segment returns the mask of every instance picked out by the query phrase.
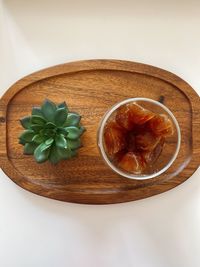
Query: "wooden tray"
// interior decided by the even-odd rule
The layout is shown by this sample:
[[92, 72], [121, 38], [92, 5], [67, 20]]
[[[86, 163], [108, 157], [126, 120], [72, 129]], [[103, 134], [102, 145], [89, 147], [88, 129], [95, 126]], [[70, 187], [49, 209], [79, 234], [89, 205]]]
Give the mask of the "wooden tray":
[[[64, 201], [80, 203], [99, 204], [118, 203], [145, 198], [168, 190], [180, 184], [190, 177], [199, 165], [200, 157], [200, 136], [199, 97], [195, 92], [185, 81], [173, 74], [161, 69], [147, 65], [132, 62], [113, 60], [92, 60], [64, 64], [46, 69], [32, 74], [15, 83], [5, 94], [0, 101], [0, 165], [4, 172], [18, 185], [36, 194]], [[121, 177], [108, 168], [101, 157], [96, 144], [96, 134], [101, 117], [115, 103], [130, 97], [147, 97], [157, 100], [162, 99], [165, 105], [170, 108], [176, 117], [181, 128], [182, 136], [181, 148], [177, 159], [167, 172], [154, 179], [141, 181], [128, 179]], [[64, 161], [55, 166], [48, 163], [40, 165], [35, 162], [32, 156], [26, 156], [22, 154], [23, 147], [18, 144], [18, 136], [22, 129], [18, 119], [30, 113], [32, 106], [39, 105], [46, 97], [58, 103], [66, 100], [71, 110], [76, 111], [83, 115], [82, 123], [88, 130], [83, 136], [84, 147], [80, 150], [78, 157], [70, 161]]]

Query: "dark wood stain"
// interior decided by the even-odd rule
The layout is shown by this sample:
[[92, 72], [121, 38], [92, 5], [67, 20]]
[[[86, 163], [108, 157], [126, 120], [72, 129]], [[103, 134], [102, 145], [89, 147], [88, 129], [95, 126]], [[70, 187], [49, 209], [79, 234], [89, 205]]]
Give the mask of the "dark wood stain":
[[158, 100], [160, 103], [164, 104], [165, 97], [162, 95], [161, 95]]

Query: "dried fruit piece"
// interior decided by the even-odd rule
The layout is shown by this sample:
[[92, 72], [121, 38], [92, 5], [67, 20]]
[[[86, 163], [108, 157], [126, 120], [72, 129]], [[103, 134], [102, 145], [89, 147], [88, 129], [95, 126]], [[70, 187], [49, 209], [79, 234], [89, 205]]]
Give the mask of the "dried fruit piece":
[[171, 121], [167, 116], [168, 115], [160, 114], [162, 115], [157, 115], [148, 122], [149, 127], [154, 134], [160, 136], [170, 136], [172, 135], [174, 131], [173, 129], [173, 125]]
[[113, 162], [118, 165], [118, 163], [122, 160], [123, 156], [128, 152], [124, 149], [120, 151], [115, 154], [114, 153]]
[[156, 159], [157, 160], [161, 153], [164, 145], [165, 139], [162, 137], [156, 146], [152, 151], [145, 151], [141, 153], [141, 155], [144, 160], [147, 164], [151, 164], [155, 163]]
[[128, 172], [136, 174], [141, 174], [144, 169], [146, 165], [145, 164], [145, 163], [140, 155], [136, 155], [135, 153], [131, 152], [127, 152], [122, 158], [118, 166], [122, 169]]
[[160, 137], [158, 136], [156, 136], [150, 132], [146, 131], [145, 133], [137, 135], [135, 138], [135, 140], [136, 146], [138, 150], [148, 151], [152, 151], [156, 146], [160, 140]]
[[129, 110], [130, 111], [128, 106], [126, 105], [122, 105], [124, 106], [119, 107], [117, 111], [115, 119], [118, 124], [123, 128], [127, 130], [132, 130], [134, 127], [134, 125], [130, 118], [130, 114]]
[[136, 143], [135, 136], [134, 132], [129, 132], [127, 135], [127, 150], [131, 152], [135, 152], [137, 148], [136, 147]]
[[134, 134], [136, 135], [145, 133], [148, 129], [147, 124], [148, 123], [145, 123], [141, 125], [135, 125], [134, 130]]
[[124, 131], [116, 122], [112, 121], [106, 125], [104, 133], [104, 139], [107, 152], [110, 156], [114, 156], [113, 155], [121, 150], [126, 147], [125, 135]]
[[129, 110], [130, 119], [132, 122], [132, 123], [140, 125], [145, 123], [154, 117], [155, 115], [154, 113], [146, 109], [145, 109], [139, 105], [135, 103], [131, 104], [130, 104], [127, 106]]

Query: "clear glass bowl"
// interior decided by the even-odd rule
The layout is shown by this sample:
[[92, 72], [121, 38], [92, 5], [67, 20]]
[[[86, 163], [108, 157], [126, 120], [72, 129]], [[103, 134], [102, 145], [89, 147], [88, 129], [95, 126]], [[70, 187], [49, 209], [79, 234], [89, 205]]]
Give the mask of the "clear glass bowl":
[[[178, 154], [180, 148], [181, 138], [181, 134], [179, 125], [175, 117], [171, 111], [164, 105], [157, 101], [147, 98], [131, 98], [120, 102], [116, 104], [107, 111], [101, 120], [100, 125], [98, 131], [98, 146], [102, 156], [107, 165], [115, 172], [127, 178], [140, 180], [153, 178], [163, 173], [172, 165], [176, 158]], [[119, 107], [128, 103], [133, 103], [133, 102], [138, 104], [147, 109], [155, 113], [160, 114], [166, 114], [173, 124], [174, 128], [174, 134], [171, 136], [166, 138], [163, 150], [159, 157], [154, 164], [152, 164], [151, 168], [147, 168], [142, 174], [136, 175], [125, 171], [121, 169], [114, 164], [109, 157], [106, 152], [104, 141], [104, 129], [107, 123], [115, 116], [116, 112]]]

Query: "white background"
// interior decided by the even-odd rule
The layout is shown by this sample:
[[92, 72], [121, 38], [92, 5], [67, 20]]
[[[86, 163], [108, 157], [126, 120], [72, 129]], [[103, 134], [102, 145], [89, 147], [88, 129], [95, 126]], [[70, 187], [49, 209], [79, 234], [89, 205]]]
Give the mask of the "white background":
[[[200, 171], [198, 170], [192, 177], [183, 184], [168, 192], [144, 200], [122, 204], [103, 206], [94, 206], [65, 203], [44, 198], [30, 193], [18, 187], [1, 171], [0, 176], [0, 267], [9, 267], [134, 267], [200, 267]], [[107, 58], [125, 59], [147, 63], [172, 71], [188, 81], [200, 93], [200, 1], [169, 1], [148, 1], [86, 0], [78, 1], [10, 0], [0, 1], [0, 90], [1, 95], [18, 79], [27, 74], [48, 66], [80, 59]]]

